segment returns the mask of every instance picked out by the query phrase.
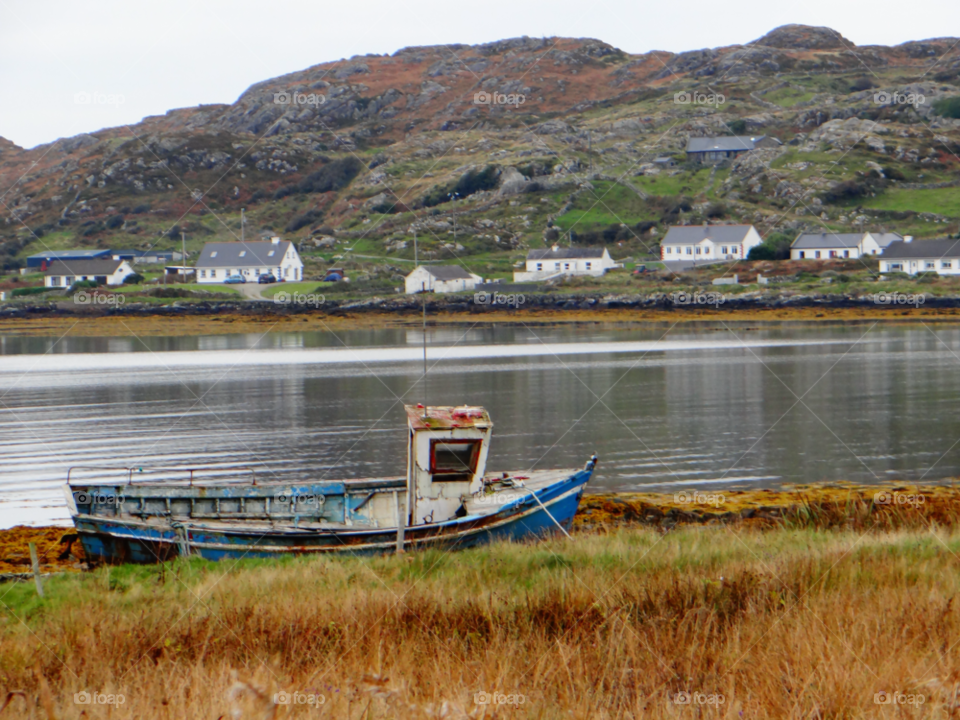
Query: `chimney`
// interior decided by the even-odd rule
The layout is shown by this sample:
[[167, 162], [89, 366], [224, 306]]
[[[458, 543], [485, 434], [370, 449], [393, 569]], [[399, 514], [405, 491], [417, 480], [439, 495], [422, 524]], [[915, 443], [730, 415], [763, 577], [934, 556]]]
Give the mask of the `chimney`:
[[273, 236], [272, 238], [271, 236], [271, 243], [274, 244], [278, 244], [281, 242], [281, 238], [277, 236]]
[[911, 235], [906, 235], [908, 236], [904, 236], [903, 240], [905, 243], [909, 243], [913, 241], [913, 236]]

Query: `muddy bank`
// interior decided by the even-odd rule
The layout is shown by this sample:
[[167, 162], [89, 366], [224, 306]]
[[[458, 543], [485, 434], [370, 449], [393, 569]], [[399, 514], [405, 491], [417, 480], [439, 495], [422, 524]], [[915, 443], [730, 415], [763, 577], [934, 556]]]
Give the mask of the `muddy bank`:
[[[894, 485], [871, 487], [842, 484], [822, 484], [775, 490], [728, 490], [717, 492], [686, 490], [675, 493], [601, 493], [584, 495], [573, 525], [574, 532], [595, 532], [624, 527], [652, 527], [667, 531], [679, 525], [729, 525], [761, 528], [778, 527], [814, 527], [822, 529], [880, 529], [946, 527], [960, 526], [960, 486], [918, 486]], [[0, 577], [30, 573], [29, 541], [38, 544], [41, 572], [80, 571], [87, 568], [82, 548], [71, 527], [16, 527], [0, 531]]]
[[[72, 336], [142, 336], [203, 335], [303, 331], [329, 331], [420, 326], [422, 310], [415, 300], [403, 298], [311, 307], [258, 302], [242, 303], [185, 303], [163, 306], [138, 306], [133, 304], [111, 309], [56, 305], [17, 306], [0, 309], [0, 331], [10, 334]], [[629, 303], [586, 296], [568, 296], [566, 300], [550, 295], [550, 302], [530, 303], [518, 307], [472, 305], [463, 298], [431, 298], [427, 304], [427, 325], [475, 326], [508, 324], [537, 326], [576, 323], [632, 323], [661, 324], [665, 329], [683, 322], [755, 322], [772, 323], [806, 321], [819, 322], [955, 322], [960, 320], [960, 298], [929, 300], [924, 305], [910, 307], [838, 300], [781, 304], [747, 301], [714, 306]]]

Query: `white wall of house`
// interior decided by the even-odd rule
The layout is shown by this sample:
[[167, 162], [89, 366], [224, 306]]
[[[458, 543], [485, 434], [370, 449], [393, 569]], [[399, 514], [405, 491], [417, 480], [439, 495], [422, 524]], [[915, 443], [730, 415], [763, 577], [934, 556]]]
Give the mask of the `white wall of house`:
[[78, 281], [95, 281], [97, 277], [106, 277], [106, 285], [111, 286], [121, 285], [125, 277], [135, 272], [126, 261], [122, 261], [114, 273], [106, 276], [84, 275], [75, 275], [61, 276], [49, 275], [45, 276], [44, 281], [45, 287], [52, 288], [68, 288]]
[[814, 259], [854, 259], [860, 257], [861, 253], [858, 247], [845, 248], [827, 247], [815, 248], [791, 249], [791, 260]]
[[533, 259], [526, 259], [525, 271], [514, 273], [514, 282], [527, 282], [543, 280], [554, 276], [561, 275], [603, 276], [610, 269], [623, 266], [614, 261], [605, 248], [599, 257], [586, 258], [552, 259], [546, 258], [537, 260]]
[[956, 257], [908, 258], [900, 258], [880, 259], [880, 273], [895, 272], [904, 272], [911, 275], [927, 272], [936, 272], [940, 275], [960, 275], [960, 256]]
[[464, 292], [474, 289], [477, 284], [482, 283], [482, 277], [471, 273], [469, 278], [459, 278], [445, 281], [439, 280], [423, 266], [417, 266], [405, 279], [405, 294], [413, 294], [424, 291], [439, 293]]
[[762, 243], [762, 239], [757, 231], [752, 226], [740, 242], [734, 244], [717, 242], [709, 238], [705, 238], [697, 243], [673, 244], [666, 244], [661, 247], [661, 259], [665, 261], [677, 261], [732, 260], [745, 259], [752, 248]]

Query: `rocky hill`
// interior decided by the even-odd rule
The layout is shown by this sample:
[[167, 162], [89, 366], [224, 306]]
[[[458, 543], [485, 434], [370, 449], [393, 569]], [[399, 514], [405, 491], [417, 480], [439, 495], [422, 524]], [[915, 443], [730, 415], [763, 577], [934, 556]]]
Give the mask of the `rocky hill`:
[[[185, 231], [191, 253], [210, 240], [240, 238], [240, 208], [246, 208], [246, 233], [272, 232], [297, 240], [317, 272], [324, 263], [355, 264], [364, 278], [394, 277], [413, 256], [413, 232], [424, 258], [458, 260], [481, 274], [505, 274], [527, 249], [556, 241], [609, 244], [616, 256], [657, 254], [657, 241], [670, 223], [746, 221], [779, 242], [803, 228], [838, 230], [883, 228], [930, 238], [960, 231], [960, 158], [960, 114], [950, 100], [960, 95], [960, 52], [955, 38], [938, 38], [891, 47], [857, 46], [832, 29], [785, 25], [744, 46], [631, 55], [598, 40], [526, 37], [473, 46], [408, 47], [389, 56], [359, 56], [254, 84], [233, 104], [181, 109], [128, 126], [72, 137], [26, 151], [0, 137], [0, 262], [11, 271], [33, 252], [73, 247], [176, 247]], [[770, 135], [783, 145], [754, 151], [715, 167], [687, 162], [683, 151], [690, 136]]]

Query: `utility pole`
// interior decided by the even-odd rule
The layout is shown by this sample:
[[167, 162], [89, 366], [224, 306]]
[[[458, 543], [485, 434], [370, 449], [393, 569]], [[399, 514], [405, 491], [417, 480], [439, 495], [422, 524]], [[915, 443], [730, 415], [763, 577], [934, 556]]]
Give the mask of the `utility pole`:
[[186, 272], [186, 267], [185, 238], [185, 233], [181, 232], [182, 247], [181, 250], [181, 265], [182, 275], [185, 282], [187, 273]]
[[244, 212], [245, 214], [245, 209], [241, 208], [241, 240], [242, 244], [244, 241], [244, 231], [245, 217]]

